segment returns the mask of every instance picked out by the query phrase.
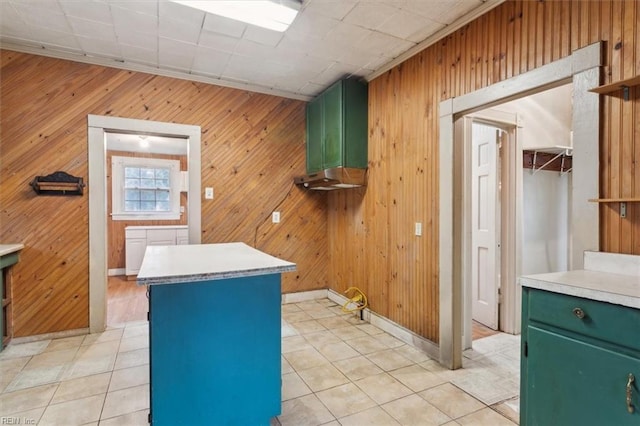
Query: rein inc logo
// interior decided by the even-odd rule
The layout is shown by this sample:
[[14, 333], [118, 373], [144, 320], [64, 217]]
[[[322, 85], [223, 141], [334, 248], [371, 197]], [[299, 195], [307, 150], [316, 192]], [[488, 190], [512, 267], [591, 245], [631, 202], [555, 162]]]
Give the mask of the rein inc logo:
[[2, 416], [4, 417], [0, 417], [0, 425], [36, 425], [36, 420], [31, 418], [21, 417], [14, 417]]

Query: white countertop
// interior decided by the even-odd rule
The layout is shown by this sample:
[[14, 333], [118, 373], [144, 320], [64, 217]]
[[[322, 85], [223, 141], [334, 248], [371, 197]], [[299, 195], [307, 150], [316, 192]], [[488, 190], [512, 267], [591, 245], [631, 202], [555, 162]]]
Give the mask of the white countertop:
[[125, 229], [134, 230], [140, 230], [145, 229], [143, 230], [152, 229], [188, 229], [188, 225], [141, 225], [137, 226], [126, 226]]
[[278, 273], [292, 271], [296, 269], [295, 263], [285, 261], [262, 252], [243, 243], [223, 243], [216, 244], [177, 245], [173, 246], [147, 246], [144, 258], [137, 279], [139, 285], [151, 285], [181, 283], [213, 280]]
[[20, 250], [24, 248], [24, 244], [0, 244], [0, 256], [4, 256], [15, 252]]
[[574, 271], [540, 274], [520, 277], [521, 286], [533, 288], [616, 304], [640, 309], [640, 275], [625, 275], [587, 270], [572, 270]]

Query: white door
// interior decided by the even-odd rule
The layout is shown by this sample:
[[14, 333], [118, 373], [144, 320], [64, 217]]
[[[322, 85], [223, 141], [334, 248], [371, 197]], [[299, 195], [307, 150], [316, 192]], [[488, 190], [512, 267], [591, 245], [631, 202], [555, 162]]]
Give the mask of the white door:
[[472, 267], [471, 276], [472, 298], [472, 318], [494, 330], [498, 330], [498, 276], [499, 272], [498, 263], [498, 220], [497, 197], [498, 193], [497, 162], [498, 128], [474, 122], [472, 126], [472, 218], [471, 222], [472, 242]]

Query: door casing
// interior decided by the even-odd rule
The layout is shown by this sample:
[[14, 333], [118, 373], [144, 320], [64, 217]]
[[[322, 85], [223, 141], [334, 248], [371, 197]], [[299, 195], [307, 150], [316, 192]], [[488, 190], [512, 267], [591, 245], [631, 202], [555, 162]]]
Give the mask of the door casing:
[[[451, 369], [462, 368], [463, 298], [463, 266], [462, 259], [464, 255], [463, 232], [463, 169], [464, 157], [461, 144], [455, 144], [455, 133], [461, 131], [461, 118], [468, 113], [564, 84], [573, 81], [573, 102], [572, 128], [574, 132], [574, 140], [580, 140], [573, 151], [573, 181], [581, 183], [571, 187], [572, 204], [570, 269], [581, 269], [584, 250], [599, 251], [599, 212], [597, 204], [587, 202], [591, 198], [597, 198], [599, 193], [599, 163], [600, 99], [598, 94], [588, 91], [600, 85], [603, 61], [603, 42], [598, 42], [575, 51], [571, 55], [517, 76], [499, 82], [465, 95], [439, 102], [439, 198], [438, 237], [439, 269], [439, 339], [440, 363]], [[504, 294], [503, 298], [511, 298], [517, 303], [516, 294]]]

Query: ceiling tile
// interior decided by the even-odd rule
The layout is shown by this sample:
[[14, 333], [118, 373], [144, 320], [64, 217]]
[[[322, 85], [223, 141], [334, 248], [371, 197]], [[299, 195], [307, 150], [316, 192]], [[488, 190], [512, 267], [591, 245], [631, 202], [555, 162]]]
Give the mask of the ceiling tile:
[[75, 36], [65, 32], [60, 32], [46, 28], [29, 26], [33, 37], [33, 40], [44, 46], [55, 47], [64, 47], [73, 50], [79, 50], [80, 48]]
[[8, 0], [15, 6], [21, 8], [28, 9], [32, 9], [33, 13], [43, 14], [50, 13], [59, 14], [63, 14], [63, 10], [61, 9], [59, 4], [57, 0]]
[[242, 37], [243, 34], [247, 25], [238, 21], [211, 14], [206, 14], [202, 29], [220, 34], [238, 38]]
[[158, 28], [158, 18], [159, 17], [133, 11], [129, 9], [113, 6], [110, 9], [113, 17], [113, 22], [118, 34], [120, 29], [128, 31], [132, 30], [136, 32], [153, 34], [157, 34]]
[[53, 51], [73, 52], [81, 62], [85, 52], [94, 61], [110, 66], [118, 65], [113, 59], [143, 66], [180, 73], [185, 78], [195, 74], [216, 84], [220, 80], [251, 85], [257, 90], [273, 88], [296, 95], [313, 96], [336, 80], [348, 75], [364, 76], [371, 73], [464, 14], [482, 5], [485, 0], [303, 0], [300, 12], [288, 31], [281, 33], [267, 30], [163, 0], [0, 0], [0, 41], [28, 47], [41, 46]]
[[31, 35], [29, 30], [25, 23], [14, 8], [11, 3], [5, 2], [0, 2], [0, 30], [3, 35], [30, 39]]
[[205, 12], [191, 7], [169, 1], [161, 1], [159, 4], [159, 14], [160, 18], [169, 17], [172, 19], [179, 20], [194, 26], [201, 27], [205, 16]]
[[220, 51], [224, 52], [233, 53], [240, 40], [240, 39], [232, 37], [203, 30], [198, 41], [198, 45], [207, 48], [211, 48]]
[[431, 0], [427, 2], [423, 0], [405, 0], [402, 9], [411, 13], [419, 14], [439, 23], [448, 24], [453, 23], [452, 14], [459, 15], [461, 7], [465, 11], [470, 11], [482, 4], [483, 0]]
[[109, 4], [103, 1], [91, 0], [80, 1], [74, 0], [60, 0], [60, 5], [66, 16], [81, 18], [87, 20], [110, 24], [112, 21]]
[[324, 39], [333, 43], [341, 43], [342, 46], [356, 46], [363, 40], [369, 37], [373, 34], [373, 31], [354, 25], [342, 22], [326, 35]]
[[141, 48], [136, 46], [132, 46], [125, 44], [120, 44], [120, 48], [123, 59], [127, 62], [154, 66], [155, 68], [158, 64], [158, 54], [157, 50], [150, 50]]
[[113, 25], [101, 23], [99, 22], [86, 20], [74, 17], [67, 17], [68, 20], [73, 30], [76, 35], [98, 39], [107, 40], [115, 43], [116, 39], [115, 30]]
[[385, 34], [378, 32], [373, 32], [370, 36], [360, 41], [356, 46], [357, 47], [370, 53], [391, 58], [398, 56], [402, 52], [414, 46], [415, 43], [404, 40]]
[[345, 0], [341, 1], [331, 0], [310, 0], [304, 7], [304, 11], [307, 11], [339, 20], [341, 20], [356, 6], [356, 0]]
[[158, 36], [155, 34], [137, 32], [129, 28], [123, 27], [116, 27], [115, 29], [118, 42], [124, 44], [147, 50], [157, 51], [158, 47]]
[[398, 11], [396, 7], [380, 2], [360, 2], [348, 13], [344, 19], [344, 22], [370, 29], [376, 29], [379, 27]]
[[158, 4], [159, 2], [147, 0], [107, 0], [107, 3], [113, 7], [116, 7], [139, 13], [153, 16], [158, 17]]
[[317, 38], [322, 38], [340, 23], [339, 20], [321, 15], [308, 10], [300, 12], [286, 32], [289, 36], [303, 38], [310, 36], [310, 35]]
[[77, 36], [77, 40], [82, 49], [86, 54], [91, 55], [99, 55], [114, 58], [121, 58], [122, 56], [120, 50], [120, 48], [117, 43], [99, 39]]
[[435, 33], [445, 28], [447, 25], [433, 21], [430, 21], [425, 19], [425, 20], [422, 28], [410, 35], [407, 39], [412, 42], [419, 43], [423, 41]]
[[482, 0], [459, 0], [458, 2], [448, 8], [441, 14], [439, 18], [433, 20], [446, 24], [450, 24], [465, 14], [482, 4]]
[[189, 43], [196, 44], [198, 41], [201, 29], [201, 24], [185, 24], [185, 22], [180, 20], [170, 18], [162, 14], [161, 13], [159, 20], [159, 36]]
[[273, 47], [277, 46], [284, 36], [284, 33], [262, 28], [256, 26], [248, 25], [244, 33], [243, 37], [244, 39], [258, 43], [262, 45]]
[[173, 69], [183, 70], [187, 71], [191, 69], [193, 58], [197, 50], [197, 45], [185, 43], [171, 39], [160, 37], [159, 40], [159, 55], [158, 53], [159, 62]]
[[222, 52], [202, 47], [198, 47], [197, 50], [192, 67], [192, 72], [196, 74], [202, 74], [217, 77], [221, 76], [231, 56], [231, 53]]
[[393, 15], [376, 29], [379, 31], [398, 38], [407, 39], [412, 35], [424, 28], [425, 22], [431, 22], [427, 18], [401, 10]]
[[36, 7], [29, 6], [29, 3], [21, 4], [14, 3], [16, 10], [24, 22], [31, 26], [38, 27], [61, 32], [71, 33], [72, 31], [67, 19], [60, 9], [60, 13], [51, 12], [45, 9], [39, 9]]

